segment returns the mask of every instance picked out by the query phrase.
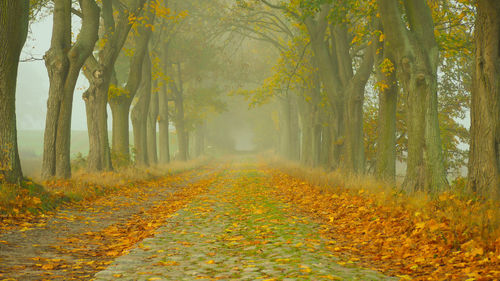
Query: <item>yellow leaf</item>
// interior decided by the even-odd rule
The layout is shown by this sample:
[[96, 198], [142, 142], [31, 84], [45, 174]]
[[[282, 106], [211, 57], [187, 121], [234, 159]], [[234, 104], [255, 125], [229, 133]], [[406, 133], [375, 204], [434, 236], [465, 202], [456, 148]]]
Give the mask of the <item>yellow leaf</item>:
[[425, 222], [421, 222], [419, 223], [418, 223], [415, 225], [417, 229], [421, 229], [425, 227]]
[[474, 256], [479, 255], [483, 255], [484, 251], [483, 248], [479, 247], [480, 248], [476, 248], [472, 249], [471, 254]]
[[179, 263], [175, 261], [163, 261], [159, 262], [155, 265], [170, 266], [174, 266], [179, 265]]
[[303, 265], [299, 266], [301, 267], [300, 271], [304, 273], [310, 273], [312, 270], [307, 266]]

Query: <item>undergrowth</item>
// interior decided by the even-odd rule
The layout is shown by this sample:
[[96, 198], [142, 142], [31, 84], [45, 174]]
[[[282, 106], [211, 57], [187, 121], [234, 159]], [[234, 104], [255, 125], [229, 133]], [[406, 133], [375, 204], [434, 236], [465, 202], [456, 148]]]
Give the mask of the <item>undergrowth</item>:
[[199, 158], [185, 162], [174, 162], [163, 165], [157, 165], [150, 167], [122, 167], [112, 172], [92, 173], [88, 173], [81, 169], [74, 172], [71, 179], [61, 179], [45, 181], [40, 184], [28, 179], [20, 185], [0, 183], [0, 215], [5, 216], [27, 216], [36, 215], [53, 209], [65, 202], [71, 202], [85, 200], [92, 200], [120, 189], [125, 188], [166, 176], [197, 168], [207, 163], [208, 158]]

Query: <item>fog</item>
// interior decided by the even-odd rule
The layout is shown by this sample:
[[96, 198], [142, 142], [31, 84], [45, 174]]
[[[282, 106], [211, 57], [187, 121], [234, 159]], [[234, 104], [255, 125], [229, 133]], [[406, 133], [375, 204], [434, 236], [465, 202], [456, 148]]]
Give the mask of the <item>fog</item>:
[[[146, 54], [151, 60], [149, 109], [138, 115], [148, 120], [153, 118], [157, 154], [161, 147], [162, 121], [159, 96], [166, 95], [168, 111], [169, 157], [173, 159], [198, 157], [203, 154], [220, 155], [230, 153], [253, 152], [277, 153], [285, 158], [313, 166], [322, 166], [328, 169], [342, 167], [346, 151], [346, 143], [350, 128], [349, 117], [339, 110], [328, 87], [331, 78], [325, 79], [320, 63], [322, 59], [316, 59], [304, 25], [297, 24], [293, 19], [264, 5], [236, 3], [222, 0], [212, 4], [194, 1], [173, 1], [165, 18], [156, 20]], [[31, 21], [29, 36], [22, 53], [18, 76], [16, 104], [19, 150], [26, 175], [34, 175], [39, 172], [44, 145], [44, 134], [49, 88], [49, 78], [43, 57], [51, 46], [52, 15]], [[141, 37], [139, 28], [134, 25], [114, 63], [108, 96], [107, 115], [108, 145], [114, 154], [118, 150], [133, 162], [137, 160], [137, 138], [131, 112], [140, 107], [145, 78], [135, 87], [128, 85], [133, 82], [133, 60]], [[468, 107], [461, 105], [459, 101], [454, 109], [441, 104], [439, 109], [450, 114], [451, 118], [440, 117], [447, 122], [442, 128], [448, 173], [464, 174], [470, 121]], [[358, 108], [361, 118], [356, 125], [361, 141], [355, 145], [363, 148], [363, 168], [370, 172], [375, 171], [378, 125], [379, 96], [377, 75], [369, 75], [363, 89], [363, 102]], [[71, 116], [71, 137], [70, 158], [85, 157], [90, 152], [85, 100], [81, 97], [91, 84], [81, 72], [75, 88]], [[397, 176], [404, 175], [407, 153], [407, 137], [405, 116], [406, 104], [400, 102], [398, 109], [396, 134]], [[441, 86], [445, 100], [467, 100], [467, 86], [459, 85], [460, 74], [457, 79]], [[346, 45], [352, 54], [350, 63], [353, 68], [345, 75], [352, 75], [360, 69], [367, 45], [353, 42]], [[122, 102], [120, 95], [131, 95], [126, 120], [113, 119], [112, 105]], [[449, 70], [443, 62], [438, 71], [439, 84], [447, 81]], [[73, 16], [73, 41], [77, 40], [81, 23], [78, 17]], [[96, 60], [104, 42], [101, 38], [94, 49]], [[340, 89], [347, 102], [350, 89], [343, 85]], [[446, 90], [446, 85], [456, 85], [460, 91]], [[404, 100], [402, 89], [399, 89], [399, 101]], [[117, 135], [124, 139], [128, 134], [128, 140], [113, 140]], [[376, 74], [376, 66], [366, 73]], [[182, 149], [186, 150], [186, 156], [178, 156]], [[327, 43], [330, 52], [335, 52], [335, 48]], [[121, 127], [127, 127], [125, 132], [117, 132]], [[365, 34], [362, 40], [372, 43]], [[113, 127], [113, 120], [122, 125]], [[154, 113], [155, 106], [160, 109], [160, 113]], [[344, 118], [342, 126], [335, 123]], [[340, 132], [345, 125], [347, 132]]]

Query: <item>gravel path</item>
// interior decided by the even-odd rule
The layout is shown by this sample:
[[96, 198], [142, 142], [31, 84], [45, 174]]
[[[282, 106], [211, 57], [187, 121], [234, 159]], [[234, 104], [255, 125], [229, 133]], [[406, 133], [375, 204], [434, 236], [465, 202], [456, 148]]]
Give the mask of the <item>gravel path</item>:
[[155, 237], [144, 240], [126, 255], [118, 258], [106, 269], [96, 274], [94, 279], [99, 281], [110, 280], [387, 280], [392, 279], [372, 270], [358, 268], [355, 264], [342, 262], [333, 256], [330, 250], [335, 241], [326, 240], [319, 235], [320, 226], [308, 218], [293, 211], [293, 207], [275, 200], [266, 192], [271, 188], [268, 184], [269, 180], [257, 170], [251, 169], [230, 169], [224, 173], [210, 191], [194, 200], [185, 208], [174, 214], [163, 227], [159, 228]]

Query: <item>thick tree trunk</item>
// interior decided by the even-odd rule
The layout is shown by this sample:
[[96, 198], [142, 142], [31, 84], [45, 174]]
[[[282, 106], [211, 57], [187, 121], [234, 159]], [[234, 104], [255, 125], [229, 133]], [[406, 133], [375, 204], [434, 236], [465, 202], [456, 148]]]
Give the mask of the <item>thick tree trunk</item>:
[[95, 172], [105, 170], [112, 170], [111, 156], [108, 137], [107, 116], [107, 93], [111, 76], [111, 71], [103, 71], [98, 68], [94, 70], [90, 80], [90, 86], [83, 95], [86, 106], [87, 123], [89, 138], [89, 152], [87, 160], [88, 168], [89, 172]]
[[61, 178], [67, 178], [71, 176], [70, 157], [71, 123], [71, 116], [74, 90], [82, 67], [85, 61], [91, 53], [98, 38], [99, 16], [100, 9], [93, 0], [80, 1], [80, 6], [83, 16], [81, 31], [75, 44], [71, 47], [71, 1], [67, 0], [55, 0], [53, 33], [51, 47], [45, 57], [46, 66], [49, 74], [50, 85], [47, 106], [47, 114], [44, 138], [44, 149], [42, 167], [42, 177], [46, 179], [55, 176]]
[[148, 46], [151, 36], [152, 31], [148, 24], [152, 24], [154, 21], [154, 16], [148, 8], [145, 13], [146, 22], [139, 25], [137, 29], [138, 31], [138, 35], [134, 37], [136, 45], [134, 54], [130, 59], [130, 69], [126, 85], [124, 89], [124, 93], [109, 94], [109, 103], [112, 111], [113, 119], [112, 140], [113, 144], [112, 148], [116, 158], [117, 157], [128, 161], [130, 156], [129, 149], [129, 113], [131, 104], [141, 83], [142, 77], [142, 69], [145, 55], [148, 50]]
[[122, 99], [118, 98], [114, 98], [109, 102], [112, 113], [112, 152], [115, 159], [122, 159], [128, 161], [130, 153], [129, 152], [130, 143], [129, 142], [129, 116], [130, 102], [127, 96]]
[[346, 91], [347, 95], [347, 107], [346, 118], [348, 129], [346, 132], [346, 141], [347, 147], [346, 152], [346, 161], [349, 169], [355, 173], [362, 175], [365, 171], [364, 135], [363, 127], [364, 125], [363, 110], [365, 87], [372, 71], [374, 59], [374, 47], [368, 47], [365, 51], [364, 58], [355, 75], [351, 77]]
[[[378, 118], [377, 141], [376, 174], [377, 178], [391, 182], [395, 182], [396, 170], [396, 119], [398, 95], [399, 89], [395, 71], [384, 73], [378, 66], [376, 69], [377, 78], [380, 84], [385, 86], [379, 92], [379, 105]], [[377, 65], [379, 65], [386, 59], [394, 63], [394, 59], [385, 48], [381, 55], [377, 57]]]
[[105, 46], [99, 51], [98, 62], [92, 54], [85, 63], [84, 72], [90, 83], [89, 89], [84, 93], [83, 98], [86, 104], [87, 120], [87, 124], [89, 132], [89, 142], [88, 171], [113, 170], [108, 136], [107, 119], [107, 114], [108, 92], [115, 62], [125, 42], [133, 23], [130, 19], [140, 14], [146, 0], [137, 0], [129, 1], [128, 9], [119, 12], [115, 26], [115, 18], [111, 0], [101, 0], [102, 4], [102, 11], [105, 33], [103, 36], [107, 39]]
[[430, 9], [425, 1], [408, 1], [404, 3], [409, 29], [400, 14], [399, 3], [395, 0], [378, 0], [380, 14], [387, 40], [390, 45], [395, 56], [398, 75], [407, 99], [408, 123], [408, 149], [407, 172], [403, 186], [409, 193], [418, 190], [424, 190], [431, 193], [436, 193], [448, 187], [444, 166], [437, 112], [437, 71], [439, 50], [434, 35], [434, 25]]
[[475, 31], [475, 58], [471, 110], [471, 135], [468, 182], [470, 190], [486, 198], [500, 200], [500, 2], [493, 0], [477, 0], [478, 6]]
[[23, 177], [18, 153], [15, 100], [18, 66], [20, 54], [26, 40], [28, 29], [29, 1], [25, 0], [5, 0], [0, 2], [0, 108], [0, 181], [5, 181], [11, 183], [20, 183]]
[[56, 146], [58, 122], [59, 118], [62, 100], [64, 99], [64, 86], [69, 65], [69, 60], [66, 54], [71, 44], [71, 0], [57, 0], [54, 5], [52, 40], [51, 47], [44, 57], [49, 77], [50, 84], [49, 91], [49, 97], [47, 103], [47, 110], [46, 123], [44, 135], [44, 147], [41, 176], [45, 179], [55, 176], [56, 172]]
[[149, 109], [147, 121], [147, 147], [148, 159], [151, 164], [158, 164], [157, 143], [157, 124], [159, 113], [159, 96], [160, 92], [155, 85], [155, 90], [151, 94], [151, 99], [149, 105]]
[[132, 123], [133, 127], [135, 155], [136, 164], [140, 166], [146, 166], [150, 163], [148, 158], [147, 147], [147, 120], [151, 94], [151, 81], [152, 77], [151, 72], [151, 60], [148, 53], [144, 57], [144, 64], [142, 68], [142, 82], [138, 92], [138, 98], [137, 103], [133, 106], [131, 114]]
[[159, 132], [159, 161], [162, 165], [170, 162], [170, 156], [169, 133], [169, 109], [168, 104], [167, 87], [165, 83], [161, 92], [159, 92], [159, 118], [158, 122]]

